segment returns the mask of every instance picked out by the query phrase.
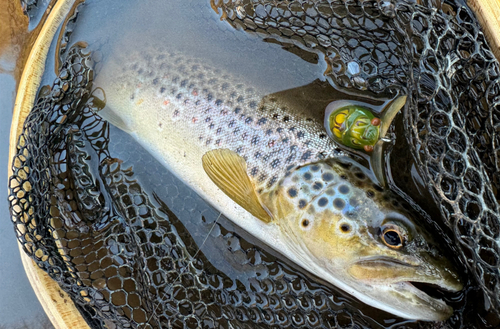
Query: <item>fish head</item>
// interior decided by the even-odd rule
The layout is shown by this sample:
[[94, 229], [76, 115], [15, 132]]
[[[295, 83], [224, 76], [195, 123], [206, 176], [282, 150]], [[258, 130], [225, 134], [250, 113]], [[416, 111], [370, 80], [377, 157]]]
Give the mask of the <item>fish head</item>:
[[402, 198], [372, 183], [368, 172], [353, 163], [333, 161], [326, 161], [303, 166], [289, 170], [276, 191], [274, 204], [277, 222], [282, 233], [298, 252], [313, 259], [350, 289], [356, 290], [355, 296], [373, 306], [373, 300], [384, 305], [377, 307], [403, 317], [431, 321], [444, 320], [451, 315], [453, 309], [440, 300], [433, 298], [411, 283], [433, 285], [448, 291], [458, 291], [462, 289], [462, 285], [451, 263], [438, 249], [428, 233], [419, 225]]

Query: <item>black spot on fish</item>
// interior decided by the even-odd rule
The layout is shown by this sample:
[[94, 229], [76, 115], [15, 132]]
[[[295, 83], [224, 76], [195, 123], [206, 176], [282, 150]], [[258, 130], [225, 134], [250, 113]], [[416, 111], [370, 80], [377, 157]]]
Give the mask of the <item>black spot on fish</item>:
[[306, 200], [302, 200], [304, 199], [300, 200], [298, 204], [300, 210], [301, 209], [302, 209], [306, 207]]
[[257, 103], [254, 101], [252, 101], [249, 103], [249, 107], [253, 109], [255, 109], [257, 107]]
[[323, 139], [327, 137], [327, 135], [325, 134], [320, 134], [319, 137], [321, 139]]
[[157, 79], [156, 77], [155, 79], [153, 79], [152, 83], [154, 84], [152, 85], [157, 85], [159, 81], [158, 77]]
[[272, 129], [268, 129], [267, 131], [266, 129], [266, 135], [268, 135], [268, 136], [272, 134]]
[[239, 96], [237, 99], [237, 102], [240, 103], [244, 101], [244, 97], [243, 96]]
[[275, 159], [271, 162], [271, 166], [273, 169], [277, 167], [280, 163], [280, 159]]
[[307, 172], [303, 175], [303, 176], [306, 181], [311, 180], [312, 176], [311, 173]]
[[340, 210], [344, 209], [345, 205], [345, 201], [343, 199], [337, 198], [333, 200], [333, 204], [336, 209]]
[[324, 192], [328, 195], [331, 196], [335, 195], [335, 191], [334, 189], [330, 187], [331, 188], [329, 188]]
[[278, 178], [276, 175], [274, 176], [268, 181], [267, 186], [269, 188], [276, 183], [276, 182]]
[[138, 74], [142, 74], [144, 71], [141, 67], [138, 71]]
[[236, 151], [239, 155], [243, 150], [243, 147], [241, 146], [237, 148]]
[[211, 118], [210, 117], [206, 117], [205, 120], [205, 122], [210, 122], [211, 120]]
[[250, 117], [247, 117], [245, 120], [245, 124], [249, 124], [254, 120]]
[[341, 231], [345, 233], [347, 233], [351, 231], [351, 226], [347, 223], [342, 223], [340, 227]]
[[334, 175], [331, 173], [324, 173], [322, 174], [322, 178], [325, 182], [329, 182], [333, 180], [334, 179]]
[[356, 172], [355, 175], [358, 179], [363, 180], [366, 178], [365, 174], [364, 174], [360, 172]]
[[295, 166], [293, 165], [289, 165], [286, 169], [287, 171], [291, 171]]
[[321, 207], [323, 207], [327, 205], [328, 201], [329, 200], [325, 197], [323, 197], [318, 200], [318, 205]]
[[347, 176], [345, 174], [341, 174], [343, 175], [340, 175], [340, 178], [344, 180], [347, 180]]
[[312, 187], [315, 190], [319, 190], [323, 188], [323, 184], [320, 182], [315, 182]]
[[252, 177], [256, 176], [258, 172], [258, 168], [257, 167], [253, 167], [250, 172], [250, 174]]
[[222, 132], [222, 128], [220, 126], [218, 129], [217, 127], [216, 134], [218, 135]]
[[379, 192], [382, 192], [383, 190], [384, 189], [380, 186], [376, 184], [374, 184], [372, 185], [375, 190]]
[[254, 136], [251, 140], [251, 144], [254, 145], [255, 145], [259, 142], [259, 138], [258, 136]]
[[180, 85], [182, 86], [180, 87], [185, 87], [187, 85], [188, 81], [189, 80], [182, 80]]
[[208, 100], [206, 101], [211, 101], [213, 99], [213, 95], [210, 93], [209, 93], [206, 98]]
[[259, 152], [257, 152], [254, 154], [254, 158], [257, 159], [261, 157], [263, 155]]
[[294, 160], [295, 156], [294, 155], [290, 155], [288, 158], [287, 156], [286, 163], [290, 163]]
[[282, 133], [283, 132], [283, 128], [280, 127], [275, 130], [279, 133]]
[[182, 97], [182, 93], [180, 93], [176, 95], [176, 99], [181, 99]]
[[275, 113], [276, 114], [273, 114], [272, 118], [276, 120], [279, 119], [279, 114]]
[[236, 107], [234, 110], [235, 115], [236, 114], [239, 114], [242, 110], [240, 107]]
[[261, 174], [258, 179], [259, 182], [263, 182], [267, 177], [267, 175], [265, 174]]
[[346, 185], [341, 185], [339, 188], [339, 192], [343, 194], [348, 194], [350, 192], [350, 188]]
[[166, 89], [165, 87], [161, 87], [160, 89], [160, 93], [164, 93]]
[[289, 196], [293, 198], [297, 196], [298, 193], [296, 188], [292, 187], [287, 190], [289, 191], [287, 191]]
[[223, 100], [219, 99], [218, 98], [215, 102], [215, 105], [218, 106], [219, 106], [223, 104]]
[[267, 122], [267, 118], [260, 118], [257, 122], [258, 125], [261, 125], [266, 123]]
[[283, 119], [284, 122], [289, 122], [290, 121], [290, 117], [289, 116], [285, 116]]
[[307, 160], [311, 157], [312, 153], [311, 151], [307, 151], [302, 155], [301, 160]]
[[283, 138], [282, 141], [284, 143], [288, 143], [289, 142], [289, 138], [287, 137], [285, 138]]
[[368, 198], [372, 198], [376, 195], [375, 194], [373, 191], [369, 190], [367, 192], [366, 190], [366, 195]]
[[304, 137], [305, 136], [304, 132], [300, 131], [297, 133], [297, 138], [299, 138], [299, 139]]
[[311, 169], [314, 173], [315, 172], [319, 171], [320, 167], [317, 165], [313, 165], [312, 167], [311, 165]]

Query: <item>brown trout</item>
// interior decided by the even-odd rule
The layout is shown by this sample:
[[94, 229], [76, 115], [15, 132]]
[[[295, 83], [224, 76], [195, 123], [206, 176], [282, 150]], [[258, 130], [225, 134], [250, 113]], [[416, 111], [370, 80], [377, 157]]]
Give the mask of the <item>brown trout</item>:
[[450, 262], [437, 251], [429, 236], [394, 194], [372, 183], [370, 172], [350, 160], [342, 158], [334, 141], [326, 134], [322, 117], [309, 117], [291, 110], [278, 99], [269, 96], [262, 102], [265, 93], [257, 87], [246, 85], [244, 77], [235, 76], [184, 54], [176, 54], [154, 46], [121, 53], [105, 63], [95, 82], [105, 91], [106, 106], [99, 114], [131, 135], [169, 169], [232, 221], [313, 274], [331, 283], [367, 304], [404, 318], [432, 321], [447, 319], [453, 310], [441, 300], [435, 299], [410, 283], [415, 282], [433, 284], [449, 291], [461, 291], [462, 285]]

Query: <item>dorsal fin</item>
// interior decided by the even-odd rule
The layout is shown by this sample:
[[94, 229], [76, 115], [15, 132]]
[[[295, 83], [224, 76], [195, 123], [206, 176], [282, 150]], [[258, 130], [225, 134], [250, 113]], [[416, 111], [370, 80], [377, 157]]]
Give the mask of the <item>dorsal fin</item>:
[[261, 220], [267, 223], [271, 222], [272, 218], [263, 207], [247, 174], [245, 161], [241, 156], [234, 152], [227, 149], [217, 149], [208, 152], [202, 157], [203, 167], [206, 173], [217, 186], [227, 195], [242, 207]]

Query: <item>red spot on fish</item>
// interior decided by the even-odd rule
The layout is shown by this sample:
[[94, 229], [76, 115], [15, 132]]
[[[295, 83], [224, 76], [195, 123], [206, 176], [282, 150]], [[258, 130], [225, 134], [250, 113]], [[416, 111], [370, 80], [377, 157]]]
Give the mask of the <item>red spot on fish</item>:
[[192, 123], [196, 123], [198, 120], [198, 118], [194, 117], [192, 119]]
[[142, 83], [138, 83], [137, 86], [137, 88], [141, 88], [142, 87]]
[[276, 141], [274, 140], [272, 140], [268, 142], [268, 147], [273, 147], [275, 145]]
[[169, 104], [170, 102], [167, 100], [166, 99], [163, 103], [164, 106], [165, 104], [165, 106]]
[[198, 94], [197, 90], [193, 90], [192, 93], [193, 96], [198, 96]]

